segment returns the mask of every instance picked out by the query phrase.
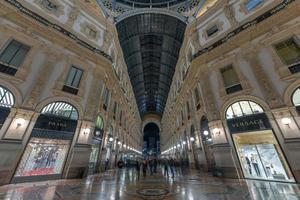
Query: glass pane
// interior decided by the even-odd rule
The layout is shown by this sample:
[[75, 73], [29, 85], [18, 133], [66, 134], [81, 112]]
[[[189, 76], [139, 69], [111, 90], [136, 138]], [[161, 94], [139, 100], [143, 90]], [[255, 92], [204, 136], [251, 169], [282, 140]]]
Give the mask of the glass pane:
[[226, 115], [226, 119], [229, 119], [234, 118], [234, 115], [232, 111], [232, 107], [230, 106], [227, 110]]
[[235, 103], [231, 106], [234, 114], [234, 117], [238, 117], [243, 116], [242, 110], [241, 109], [239, 103]]
[[3, 52], [0, 57], [0, 60], [5, 63], [8, 63], [9, 64], [11, 59], [13, 58], [15, 54], [18, 50], [20, 48], [21, 44], [14, 40], [10, 42], [10, 43]]
[[43, 108], [41, 113], [46, 114], [50, 114], [64, 117], [69, 118], [75, 120], [79, 119], [78, 118], [78, 114], [76, 109], [71, 105], [64, 102], [56, 102], [48, 105]]
[[12, 66], [19, 67], [23, 62], [29, 50], [29, 47], [28, 47], [24, 45], [22, 45], [20, 49], [17, 52], [14, 57], [11, 61], [10, 63]]
[[223, 77], [224, 83], [226, 88], [239, 84], [239, 80], [235, 71], [233, 67], [231, 66], [226, 68], [221, 71]]
[[240, 101], [240, 104], [242, 109], [243, 115], [249, 115], [253, 114], [253, 113], [248, 102], [249, 101]]
[[6, 89], [0, 86], [0, 106], [5, 107], [9, 107], [9, 108], [13, 106], [14, 106], [15, 102], [14, 97], [12, 93]]
[[253, 102], [249, 101], [251, 102], [249, 102], [254, 114], [256, 113], [260, 113], [264, 112], [262, 108], [257, 104]]
[[299, 106], [300, 104], [300, 89], [298, 88], [294, 93], [292, 99], [292, 103], [293, 101], [294, 106]]
[[246, 5], [247, 10], [249, 11], [255, 8], [256, 7], [261, 3], [262, 3], [263, 0], [249, 0]]
[[82, 70], [78, 69], [76, 69], [76, 73], [77, 72], [74, 79], [72, 86], [76, 88], [80, 87], [79, 86], [79, 85], [83, 71], [82, 73]]
[[72, 86], [72, 83], [76, 73], [76, 69], [73, 67], [72, 66], [70, 70], [66, 81], [65, 84], [69, 86]]
[[15, 176], [37, 176], [42, 175], [61, 174], [66, 156], [69, 148], [69, 141], [67, 140], [44, 139], [38, 138], [31, 138], [29, 143], [26, 148], [18, 168]]
[[300, 61], [300, 49], [293, 39], [289, 39], [289, 40], [283, 42], [275, 46], [278, 53], [280, 57], [283, 61], [284, 62], [288, 65], [292, 64], [296, 62]]
[[273, 131], [267, 130], [269, 131], [260, 131], [256, 132], [246, 133], [233, 134], [234, 142], [245, 177], [250, 178], [264, 179], [271, 180], [277, 180], [294, 181], [290, 170], [285, 159], [278, 143], [274, 136]]

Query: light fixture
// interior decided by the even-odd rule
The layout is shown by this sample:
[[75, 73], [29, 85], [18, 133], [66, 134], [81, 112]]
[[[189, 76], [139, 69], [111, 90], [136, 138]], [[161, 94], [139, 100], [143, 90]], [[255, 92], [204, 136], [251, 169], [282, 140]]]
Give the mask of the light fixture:
[[183, 141], [184, 146], [186, 143], [186, 141]]
[[89, 134], [90, 133], [90, 129], [88, 128], [86, 128], [83, 130], [84, 134]]
[[177, 146], [179, 149], [180, 145], [180, 144], [178, 144]]
[[292, 122], [290, 118], [285, 117], [281, 119], [281, 122], [285, 125], [287, 125], [290, 129], [290, 125]]
[[96, 131], [95, 134], [97, 136], [99, 136], [101, 134], [100, 131]]
[[206, 136], [210, 134], [209, 133], [206, 129], [204, 132], [203, 130], [203, 134]]
[[25, 123], [25, 120], [23, 118], [19, 118], [17, 119], [16, 120], [17, 128], [21, 126]]
[[120, 140], [118, 143], [118, 145], [121, 145], [122, 144]]
[[194, 137], [190, 137], [190, 141], [192, 142], [196, 140], [195, 139]]
[[123, 147], [126, 148], [126, 144], [123, 144]]
[[214, 128], [213, 131], [214, 134], [216, 134], [220, 135], [220, 129], [218, 128]]
[[114, 140], [113, 137], [110, 137], [109, 140], [111, 142]]

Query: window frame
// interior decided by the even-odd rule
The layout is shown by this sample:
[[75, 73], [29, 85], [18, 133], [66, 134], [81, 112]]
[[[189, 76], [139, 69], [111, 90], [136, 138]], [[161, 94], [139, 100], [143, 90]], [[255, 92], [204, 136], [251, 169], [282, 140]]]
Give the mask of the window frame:
[[[80, 68], [73, 65], [72, 64], [69, 70], [68, 74], [65, 80], [64, 85], [78, 90], [80, 87], [81, 81], [83, 76], [84, 70]], [[76, 72], [72, 79], [71, 84], [72, 85], [67, 84], [69, 77], [73, 68], [74, 70], [75, 68]], [[78, 81], [78, 83], [76, 87], [73, 85], [78, 72], [79, 70], [81, 73], [81, 75]]]
[[[250, 100], [239, 100], [230, 104], [226, 109], [225, 114], [225, 118], [226, 120], [233, 119], [237, 118], [242, 117], [253, 115], [266, 112], [265, 111], [264, 108], [259, 104], [254, 101]], [[247, 102], [252, 113], [245, 113], [241, 105], [241, 102]], [[234, 105], [238, 105], [239, 108], [242, 114], [243, 115], [239, 115], [235, 114], [234, 108], [232, 106]], [[253, 106], [251, 106], [251, 102], [254, 105], [259, 107], [262, 111], [256, 112], [254, 110]], [[231, 117], [227, 114], [229, 110], [230, 108], [233, 116]]]
[[[18, 70], [24, 63], [32, 47], [29, 45], [14, 38], [12, 38], [1, 48], [0, 55], [0, 65], [1, 63], [3, 64], [14, 69]], [[1, 58], [5, 52], [6, 52], [9, 47], [13, 42], [15, 42], [19, 44], [18, 50], [14, 53], [14, 55], [10, 60], [8, 63], [1, 60]], [[16, 55], [19, 51], [21, 47], [27, 47], [28, 49], [26, 53], [22, 59], [18, 66], [14, 65], [11, 64], [11, 63], [14, 59]]]

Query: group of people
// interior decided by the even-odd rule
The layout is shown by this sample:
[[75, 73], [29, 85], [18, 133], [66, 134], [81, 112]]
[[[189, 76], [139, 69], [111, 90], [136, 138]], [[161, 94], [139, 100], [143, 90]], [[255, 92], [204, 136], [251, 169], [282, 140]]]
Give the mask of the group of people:
[[158, 165], [162, 168], [164, 176], [170, 177], [168, 176], [170, 175], [173, 179], [176, 171], [177, 172], [183, 174], [187, 173], [188, 168], [189, 170], [188, 162], [184, 162], [183, 160], [177, 160], [171, 157], [170, 158], [158, 159], [155, 157], [150, 157], [149, 159], [137, 160], [136, 161], [135, 166], [138, 180], [140, 177], [140, 172], [142, 168], [143, 177], [147, 177], [147, 171], [149, 171], [151, 176], [152, 175], [157, 172]]

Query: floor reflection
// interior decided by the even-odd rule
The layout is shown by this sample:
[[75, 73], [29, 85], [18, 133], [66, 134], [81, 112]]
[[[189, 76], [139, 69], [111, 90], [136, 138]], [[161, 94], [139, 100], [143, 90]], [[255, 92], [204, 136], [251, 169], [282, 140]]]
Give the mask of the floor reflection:
[[101, 174], [90, 176], [84, 180], [62, 180], [32, 183], [9, 185], [0, 187], [0, 199], [11, 200], [63, 200], [77, 200], [81, 199], [88, 200], [98, 199], [103, 200], [128, 199], [132, 200], [139, 199], [161, 199], [208, 200], [223, 200], [227, 199], [234, 200], [271, 200], [300, 200], [300, 185], [287, 183], [249, 180], [225, 179], [214, 178], [204, 174], [200, 174], [193, 172], [186, 175], [177, 175], [174, 179], [165, 177], [160, 172], [152, 176], [142, 177], [138, 181], [135, 171], [131, 169], [124, 169], [117, 171], [111, 171]]

